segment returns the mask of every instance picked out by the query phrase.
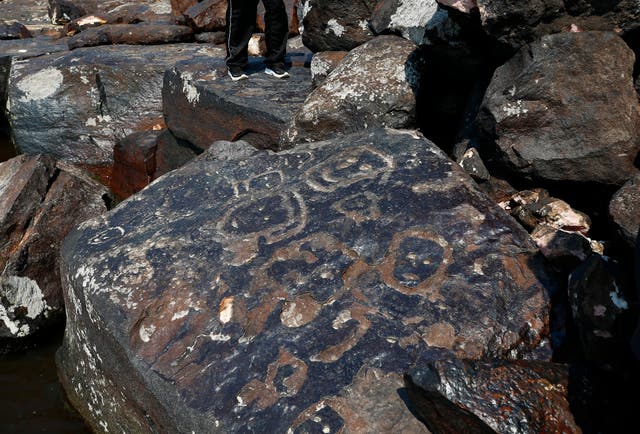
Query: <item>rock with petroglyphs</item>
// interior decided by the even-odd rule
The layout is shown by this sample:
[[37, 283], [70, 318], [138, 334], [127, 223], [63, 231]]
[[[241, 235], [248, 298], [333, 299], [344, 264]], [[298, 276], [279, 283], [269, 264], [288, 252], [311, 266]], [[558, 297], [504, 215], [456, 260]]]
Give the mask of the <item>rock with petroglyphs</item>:
[[224, 57], [224, 50], [211, 47], [191, 44], [170, 44], [159, 46], [106, 46], [85, 48], [14, 62], [11, 67], [8, 88], [8, 117], [16, 147], [21, 153], [32, 154], [40, 153], [51, 155], [59, 160], [92, 165], [108, 165], [112, 162], [114, 146], [118, 140], [132, 133], [164, 126], [161, 97], [162, 83], [164, 71], [178, 61], [192, 58], [201, 53], [207, 53], [212, 56]]
[[377, 0], [363, 0], [355, 2], [347, 2], [340, 0], [304, 0], [299, 7], [301, 11], [300, 16], [302, 20], [302, 38], [305, 46], [314, 52], [327, 51], [348, 51], [360, 45], [373, 38], [374, 34], [370, 28], [368, 22], [377, 3]]
[[170, 432], [426, 432], [426, 428], [411, 413], [403, 399], [402, 374], [415, 364], [445, 357], [548, 357], [548, 287], [528, 233], [481, 193], [465, 172], [432, 143], [410, 131], [377, 129], [325, 142], [307, 144], [276, 154], [251, 148], [236, 153], [228, 143], [216, 143], [219, 149], [159, 179], [103, 217], [87, 221], [67, 238], [62, 253], [68, 320], [65, 340], [59, 355], [59, 368], [68, 396], [96, 431], [148, 432], [159, 426]]
[[408, 388], [408, 394], [418, 413], [434, 433], [521, 434], [552, 433], [578, 434], [583, 432], [574, 419], [570, 405], [570, 394], [574, 385], [570, 383], [569, 366], [539, 361], [471, 360], [452, 359], [436, 361], [417, 366], [405, 378]]
[[59, 247], [63, 239], [74, 226], [85, 220], [96, 216], [106, 211], [105, 197], [107, 190], [72, 167], [59, 164], [46, 156], [26, 156], [22, 155], [0, 164], [0, 278], [0, 353], [20, 348], [26, 339], [62, 319], [64, 309], [58, 262]]
[[504, 166], [519, 176], [547, 182], [563, 181], [612, 185], [621, 185], [639, 171], [633, 164], [640, 149], [640, 106], [633, 84], [634, 54], [619, 36], [610, 32], [585, 32], [549, 35], [523, 48], [506, 63], [497, 69], [486, 92], [477, 120], [487, 151], [496, 148], [496, 156]]
[[416, 109], [424, 63], [424, 58], [414, 43], [394, 35], [379, 36], [349, 52], [325, 80], [311, 93], [292, 119], [284, 136], [284, 141], [289, 144], [323, 140], [354, 132], [378, 127], [401, 128], [414, 128], [416, 124]]
[[279, 149], [281, 138], [288, 124], [311, 90], [311, 82], [309, 68], [293, 67], [289, 70], [291, 77], [285, 81], [279, 80], [264, 73], [264, 64], [261, 59], [251, 58], [247, 70], [249, 80], [234, 82], [229, 78], [223, 56], [203, 54], [178, 63], [166, 72], [163, 89], [163, 110], [166, 123], [174, 136], [189, 142], [201, 150], [207, 149], [213, 142], [220, 140], [244, 140], [260, 148]]

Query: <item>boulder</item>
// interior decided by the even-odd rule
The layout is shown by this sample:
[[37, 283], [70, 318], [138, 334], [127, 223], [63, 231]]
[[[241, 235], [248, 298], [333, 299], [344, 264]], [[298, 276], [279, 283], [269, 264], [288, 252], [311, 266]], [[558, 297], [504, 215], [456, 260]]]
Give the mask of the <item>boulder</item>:
[[532, 2], [521, 3], [508, 0], [477, 0], [478, 6], [483, 27], [487, 33], [502, 44], [506, 52], [513, 52], [522, 46], [548, 34], [570, 31], [613, 31], [625, 35], [640, 27], [640, 10], [634, 0], [540, 0]]
[[375, 127], [411, 128], [416, 126], [416, 95], [419, 91], [420, 77], [423, 62], [415, 44], [397, 36], [388, 35], [378, 37], [351, 51], [321, 85], [310, 94], [301, 109], [296, 113], [287, 130], [285, 139], [290, 144], [320, 140], [336, 137], [340, 135]]
[[70, 38], [68, 44], [71, 50], [82, 47], [89, 47], [101, 45], [121, 44], [136, 45], [147, 45], [189, 42], [193, 40], [193, 30], [187, 26], [181, 26], [169, 24], [162, 24], [144, 23], [142, 24], [128, 24], [104, 25], [93, 28], [89, 28]]
[[0, 20], [0, 40], [22, 39], [29, 38], [33, 37], [30, 31], [22, 24], [17, 22], [9, 23]]
[[323, 52], [315, 53], [312, 59], [310, 67], [311, 69], [311, 79], [313, 88], [318, 87], [326, 78], [331, 72], [333, 72], [348, 53], [347, 51], [327, 51]]
[[0, 16], [2, 20], [11, 21], [17, 21], [27, 25], [42, 25], [50, 22], [47, 12], [48, 4], [47, 6], [48, 0], [5, 0], [0, 2]]
[[549, 357], [546, 338], [549, 304], [543, 273], [528, 234], [477, 190], [475, 183], [435, 145], [410, 131], [377, 129], [276, 154], [250, 149], [240, 159], [207, 161], [205, 157], [165, 176], [120, 205], [108, 215], [86, 222], [66, 239], [63, 254], [68, 323], [58, 360], [62, 381], [70, 399], [96, 430], [146, 432], [160, 427], [168, 432], [341, 432], [428, 432], [410, 413], [402, 398], [402, 376], [413, 364], [446, 357]]
[[433, 433], [470, 433], [487, 434], [582, 433], [572, 414], [569, 401], [569, 368], [565, 365], [535, 361], [511, 361], [497, 360], [485, 361], [452, 359], [436, 361], [414, 368], [405, 378], [411, 403]]
[[573, 317], [585, 357], [588, 361], [601, 365], [618, 363], [620, 359], [625, 357], [629, 349], [629, 344], [634, 327], [637, 320], [637, 304], [633, 289], [633, 283], [629, 281], [623, 269], [613, 260], [605, 256], [593, 254], [570, 274], [568, 284], [569, 300]]
[[160, 176], [185, 164], [197, 155], [193, 149], [180, 143], [167, 129], [159, 129], [133, 133], [119, 141], [114, 148], [114, 164], [109, 187], [113, 193], [121, 199], [127, 198], [145, 187]]
[[159, 46], [108, 46], [76, 49], [69, 53], [62, 53], [14, 62], [9, 81], [9, 91], [8, 116], [16, 146], [21, 153], [32, 154], [41, 153], [51, 155], [60, 160], [98, 166], [109, 166], [113, 160], [113, 148], [118, 140], [136, 131], [148, 130], [157, 125], [163, 126], [161, 93], [164, 71], [175, 63], [205, 53], [222, 58], [225, 50], [189, 44], [171, 44]]
[[490, 174], [484, 163], [481, 158], [476, 148], [469, 148], [462, 156], [458, 162], [463, 169], [475, 180], [480, 182], [482, 181], [486, 181], [490, 179]]
[[224, 31], [226, 26], [226, 15], [228, 0], [204, 0], [193, 5], [185, 10], [182, 14], [186, 20], [187, 24], [192, 27], [195, 31], [199, 32]]
[[[589, 257], [599, 245], [580, 233], [563, 230], [548, 224], [543, 223], [537, 225], [532, 232], [531, 236], [545, 258], [562, 270], [568, 271], [572, 270]], [[599, 248], [597, 253], [603, 253], [603, 249]]]
[[491, 148], [495, 147], [497, 157], [503, 165], [520, 176], [543, 181], [566, 181], [612, 185], [621, 185], [635, 174], [634, 160], [640, 149], [640, 105], [633, 87], [632, 76], [634, 55], [621, 38], [613, 33], [599, 32], [551, 34], [519, 51], [512, 59], [497, 69], [487, 90], [477, 120], [483, 138]]
[[340, 0], [303, 0], [302, 5], [302, 36], [304, 45], [314, 52], [327, 51], [349, 51], [373, 38], [373, 32], [369, 29], [368, 21], [378, 0], [365, 0], [354, 2], [347, 2]]
[[234, 83], [228, 76], [223, 57], [202, 55], [177, 63], [165, 73], [163, 92], [163, 108], [166, 124], [174, 136], [189, 142], [201, 150], [207, 149], [213, 142], [220, 140], [245, 140], [257, 147], [275, 149], [280, 148], [280, 137], [295, 112], [302, 104], [310, 90], [309, 68], [293, 67], [290, 71], [291, 77], [285, 82], [262, 73], [264, 66], [259, 59], [251, 58], [249, 66], [250, 79]]
[[60, 0], [48, 0], [48, 13], [52, 23], [55, 24], [65, 24], [71, 21], [82, 17], [88, 13], [88, 12], [80, 1]]
[[623, 240], [624, 240], [632, 249], [640, 232], [640, 173], [623, 185], [623, 187], [614, 194], [609, 205], [609, 212], [611, 220], [616, 230]]
[[71, 228], [83, 221], [101, 214], [106, 210], [104, 196], [107, 190], [78, 171], [68, 166], [58, 165], [50, 158], [42, 156], [26, 156], [22, 155], [0, 164], [0, 234], [0, 287], [0, 354], [19, 345], [21, 341], [62, 318], [63, 314], [63, 301], [58, 258], [60, 244]]

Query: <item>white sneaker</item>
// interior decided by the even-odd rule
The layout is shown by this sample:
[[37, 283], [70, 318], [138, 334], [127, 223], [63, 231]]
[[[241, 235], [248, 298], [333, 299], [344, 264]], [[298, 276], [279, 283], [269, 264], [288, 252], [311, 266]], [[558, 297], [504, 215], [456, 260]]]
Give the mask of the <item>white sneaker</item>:
[[232, 68], [228, 69], [228, 74], [232, 81], [238, 81], [248, 79], [249, 77], [243, 70], [234, 68], [230, 69]]
[[289, 73], [284, 69], [279, 67], [267, 67], [264, 72], [268, 75], [281, 79], [288, 78], [290, 77]]

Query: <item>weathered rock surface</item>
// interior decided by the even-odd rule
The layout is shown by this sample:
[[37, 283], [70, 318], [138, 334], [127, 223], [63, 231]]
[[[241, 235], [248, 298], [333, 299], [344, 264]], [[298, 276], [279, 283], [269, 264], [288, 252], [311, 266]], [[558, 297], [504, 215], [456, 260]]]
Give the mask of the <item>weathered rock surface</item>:
[[224, 31], [226, 24], [226, 15], [228, 0], [205, 0], [196, 3], [187, 9], [182, 14], [188, 24], [195, 30], [199, 32]]
[[545, 223], [536, 225], [531, 234], [533, 240], [539, 248], [542, 254], [555, 265], [564, 270], [572, 270], [589, 257], [594, 251], [592, 245], [592, 241], [580, 233], [563, 230]]
[[589, 361], [601, 364], [609, 363], [620, 359], [620, 356], [626, 354], [637, 316], [633, 313], [637, 308], [635, 296], [629, 297], [633, 292], [633, 283], [627, 280], [623, 269], [611, 259], [602, 255], [593, 254], [570, 274], [568, 287], [570, 305], [585, 357]]
[[412, 416], [397, 391], [403, 386], [401, 376], [412, 364], [454, 354], [464, 358], [520, 356], [544, 350], [549, 302], [534, 255], [536, 250], [525, 231], [484, 196], [462, 170], [431, 143], [406, 131], [377, 130], [324, 143], [306, 145], [278, 154], [262, 152], [238, 161], [196, 161], [162, 178], [103, 217], [85, 223], [66, 240], [63, 254], [68, 324], [59, 363], [68, 396], [97, 431], [147, 432], [159, 426], [170, 432], [256, 431], [291, 432], [427, 432]]
[[136, 132], [119, 141], [114, 148], [114, 164], [109, 187], [113, 193], [120, 198], [124, 199], [139, 191], [160, 176], [185, 164], [197, 155], [191, 147], [183, 145], [166, 129]]
[[569, 403], [569, 368], [565, 365], [531, 361], [483, 361], [454, 359], [437, 361], [415, 368], [405, 379], [412, 403], [431, 431], [435, 433], [520, 434], [549, 433], [582, 433], [572, 415]]
[[31, 32], [22, 24], [17, 22], [9, 23], [4, 22], [0, 20], [0, 40], [23, 39], [28, 38], [32, 38]]
[[203, 53], [210, 53], [211, 57], [224, 57], [224, 50], [190, 44], [172, 44], [159, 46], [110, 46], [76, 49], [69, 53], [60, 53], [13, 63], [9, 84], [8, 118], [11, 125], [16, 146], [22, 153], [31, 154], [41, 153], [51, 155], [59, 160], [94, 165], [108, 165], [112, 163], [113, 148], [118, 140], [136, 131], [147, 130], [157, 125], [163, 125], [161, 94], [164, 71], [178, 61], [195, 57]]
[[436, 0], [439, 4], [453, 8], [458, 10], [464, 13], [470, 13], [472, 10], [477, 9], [477, 0]]
[[474, 179], [477, 181], [486, 181], [490, 179], [490, 174], [476, 148], [469, 148], [462, 156], [458, 162], [463, 169]]
[[313, 57], [310, 65], [312, 85], [315, 88], [319, 86], [326, 78], [335, 69], [348, 53], [347, 51], [329, 51], [323, 52], [316, 53]]
[[0, 16], [3, 20], [20, 22], [24, 24], [44, 24], [49, 22], [49, 18], [47, 14], [48, 0], [4, 0], [0, 2]]
[[524, 2], [516, 2], [509, 0], [477, 0], [478, 6], [483, 27], [487, 33], [503, 44], [507, 51], [512, 51], [547, 34], [570, 31], [592, 30], [611, 31], [626, 33], [638, 28], [640, 24], [640, 11], [635, 0], [543, 0]]
[[504, 65], [497, 69], [485, 96], [478, 118], [479, 125], [485, 136], [497, 149], [498, 156], [506, 167], [523, 176], [545, 181], [571, 181], [621, 185], [638, 171], [633, 164], [640, 147], [640, 105], [632, 84], [633, 53], [616, 34], [603, 32], [561, 33], [547, 36], [523, 49]]
[[295, 67], [290, 70], [291, 78], [284, 82], [262, 73], [264, 66], [258, 59], [250, 59], [249, 73], [251, 79], [240, 82], [232, 82], [228, 76], [223, 56], [193, 56], [190, 60], [179, 62], [165, 74], [163, 90], [163, 105], [166, 124], [174, 136], [187, 141], [203, 151], [216, 140], [244, 140], [258, 147], [276, 149], [280, 147], [280, 137], [295, 112], [299, 108], [310, 91], [310, 76], [308, 68]]
[[378, 37], [358, 47], [350, 52], [320, 86], [313, 90], [301, 108], [296, 114], [287, 130], [285, 140], [291, 144], [328, 139], [341, 135], [376, 127], [405, 128], [415, 127], [416, 119], [416, 95], [419, 91], [422, 60], [415, 44], [400, 37], [389, 35]]
[[356, 2], [347, 2], [340, 0], [304, 0], [302, 4], [302, 14], [303, 18], [302, 25], [302, 37], [304, 45], [314, 52], [327, 51], [348, 51], [360, 45], [373, 38], [373, 33], [368, 26], [368, 21], [378, 0], [360, 0]]
[[193, 40], [193, 30], [187, 26], [183, 26], [166, 24], [142, 23], [140, 24], [122, 24], [110, 25], [108, 24], [97, 27], [84, 30], [80, 33], [70, 38], [68, 44], [70, 49], [103, 45], [118, 44], [141, 45], [166, 44], [170, 43], [189, 42]]
[[48, 14], [53, 24], [66, 24], [87, 14], [88, 12], [80, 1], [61, 0], [48, 0]]
[[640, 234], [640, 173], [623, 185], [623, 187], [614, 194], [609, 205], [609, 212], [612, 221], [617, 231], [630, 247], [633, 247], [637, 238]]
[[50, 324], [61, 319], [63, 312], [63, 301], [58, 262], [59, 246], [71, 228], [85, 220], [96, 216], [107, 210], [102, 196], [108, 193], [106, 189], [69, 167], [57, 166], [52, 159], [40, 156], [19, 156], [0, 164], [0, 234], [0, 287], [0, 353], [19, 345], [18, 339], [29, 336]]

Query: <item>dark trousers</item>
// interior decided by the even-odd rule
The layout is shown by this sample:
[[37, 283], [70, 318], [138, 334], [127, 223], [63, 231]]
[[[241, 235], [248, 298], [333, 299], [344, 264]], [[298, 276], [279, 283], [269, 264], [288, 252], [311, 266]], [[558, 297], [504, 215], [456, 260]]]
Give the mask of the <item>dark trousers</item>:
[[[226, 34], [227, 56], [226, 63], [228, 67], [236, 67], [245, 68], [248, 60], [248, 43], [254, 31], [256, 21], [258, 0], [228, 0]], [[264, 63], [268, 66], [283, 66], [285, 58], [288, 35], [288, 21], [286, 9], [283, 0], [262, 0], [265, 10], [265, 35], [267, 50]]]

